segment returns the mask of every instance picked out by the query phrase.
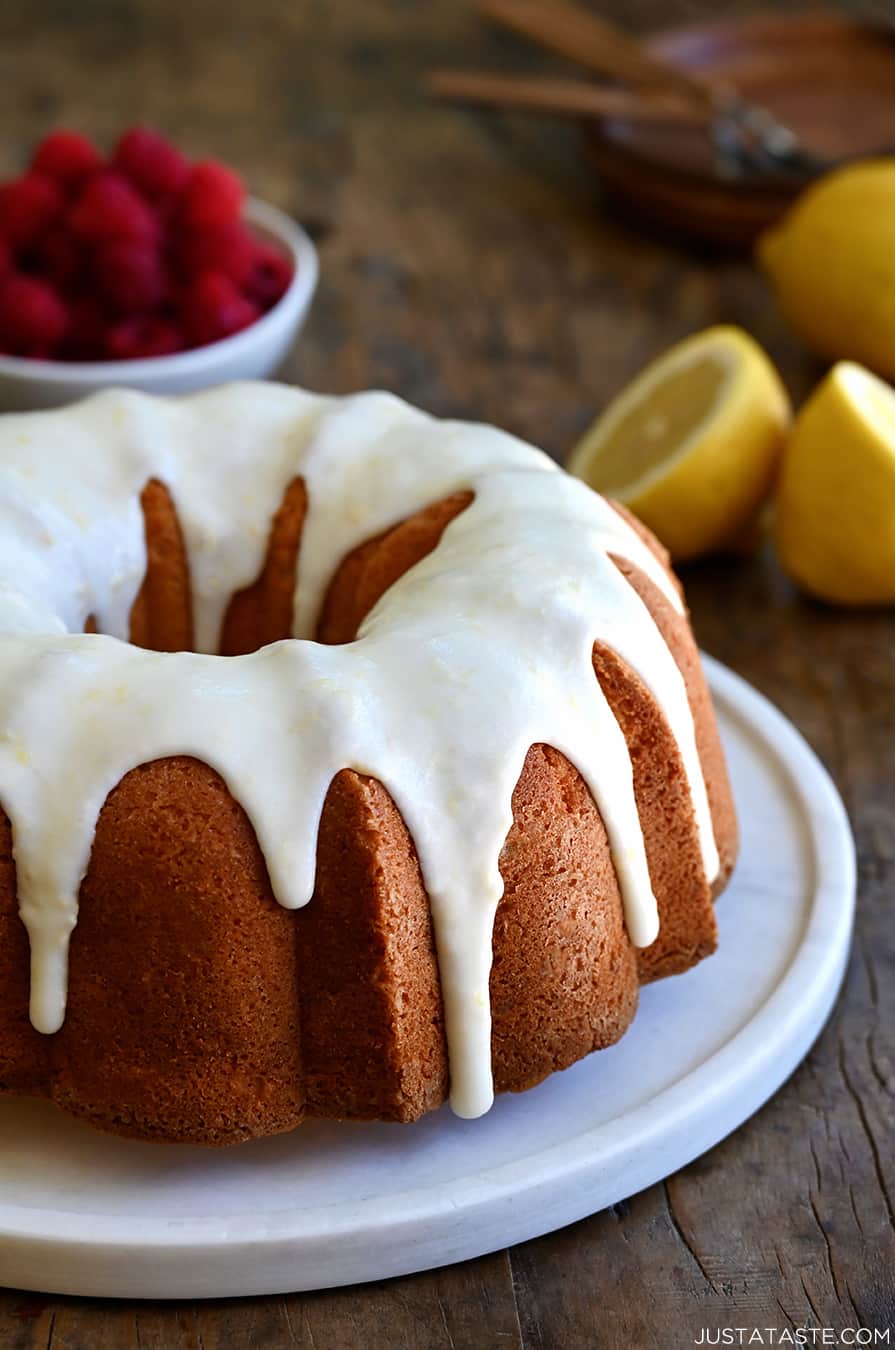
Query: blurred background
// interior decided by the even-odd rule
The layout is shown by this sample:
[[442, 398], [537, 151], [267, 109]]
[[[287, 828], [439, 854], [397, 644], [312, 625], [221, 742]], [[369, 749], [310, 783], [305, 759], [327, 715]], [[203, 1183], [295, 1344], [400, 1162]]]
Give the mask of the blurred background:
[[[0, 177], [14, 177], [44, 130], [71, 125], [109, 147], [124, 127], [143, 120], [170, 134], [190, 155], [222, 157], [242, 172], [253, 193], [280, 206], [304, 224], [321, 250], [322, 280], [308, 328], [287, 375], [312, 387], [341, 392], [369, 385], [387, 386], [434, 412], [493, 420], [562, 457], [602, 403], [650, 358], [684, 334], [723, 319], [747, 327], [783, 367], [796, 398], [816, 379], [817, 368], [772, 305], [748, 257], [719, 255], [636, 225], [606, 201], [573, 122], [461, 109], [431, 101], [422, 88], [428, 70], [445, 65], [520, 73], [570, 73], [570, 63], [482, 19], [458, 0], [257, 0], [239, 5], [207, 0], [8, 0], [0, 8]], [[636, 32], [747, 13], [744, 0], [621, 0], [595, 8]], [[777, 3], [775, 13], [805, 8]]]

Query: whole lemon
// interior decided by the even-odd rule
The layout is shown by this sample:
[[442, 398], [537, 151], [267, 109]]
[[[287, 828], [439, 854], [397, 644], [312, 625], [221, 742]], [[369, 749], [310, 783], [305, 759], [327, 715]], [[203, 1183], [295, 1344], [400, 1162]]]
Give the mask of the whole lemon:
[[809, 347], [825, 358], [854, 360], [890, 377], [895, 377], [895, 157], [862, 161], [831, 172], [802, 194], [778, 226], [761, 235], [757, 248], [759, 261], [772, 283], [781, 309]]

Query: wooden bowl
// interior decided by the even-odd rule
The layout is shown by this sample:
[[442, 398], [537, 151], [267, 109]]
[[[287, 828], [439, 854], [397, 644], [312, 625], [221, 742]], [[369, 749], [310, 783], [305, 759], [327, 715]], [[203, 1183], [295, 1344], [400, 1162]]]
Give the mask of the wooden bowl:
[[[770, 14], [662, 31], [644, 42], [652, 53], [688, 72], [733, 85], [746, 101], [765, 107], [797, 134], [808, 150], [838, 159], [895, 151], [895, 28], [818, 12], [787, 17]], [[779, 217], [809, 179], [797, 177], [755, 177], [727, 181], [719, 172], [709, 137], [696, 128], [636, 125], [618, 120], [600, 120], [585, 125], [586, 152], [609, 193], [656, 226], [725, 247], [748, 248], [760, 232]]]

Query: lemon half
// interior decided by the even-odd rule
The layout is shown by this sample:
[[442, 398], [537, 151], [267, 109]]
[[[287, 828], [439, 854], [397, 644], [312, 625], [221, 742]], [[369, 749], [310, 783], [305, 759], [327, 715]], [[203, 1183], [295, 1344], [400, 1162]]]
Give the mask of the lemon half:
[[856, 364], [843, 362], [835, 366], [800, 411], [783, 457], [776, 508], [776, 541], [780, 561], [791, 577], [805, 590], [825, 600], [843, 605], [895, 604], [895, 390]]
[[773, 484], [783, 441], [791, 416], [789, 400], [777, 374], [764, 352], [742, 329], [719, 325], [680, 342], [643, 370], [610, 404], [574, 449], [566, 467], [598, 491], [621, 501], [652, 529], [677, 560], [685, 560], [734, 544], [756, 517]]

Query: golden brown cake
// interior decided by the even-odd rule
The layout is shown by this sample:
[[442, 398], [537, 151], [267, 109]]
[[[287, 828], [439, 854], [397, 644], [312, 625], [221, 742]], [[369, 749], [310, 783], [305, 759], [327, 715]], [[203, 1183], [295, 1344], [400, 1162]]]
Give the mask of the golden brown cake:
[[644, 529], [527, 447], [491, 429], [435, 421], [382, 394], [335, 401], [271, 385], [239, 385], [176, 401], [112, 392], [62, 412], [0, 418], [0, 1013], [0, 1091], [46, 1096], [103, 1129], [150, 1139], [225, 1144], [293, 1128], [307, 1116], [410, 1121], [450, 1099], [464, 1116], [487, 1110], [491, 1089], [519, 1091], [620, 1038], [635, 1013], [639, 983], [684, 971], [715, 949], [714, 899], [729, 878], [737, 848], [733, 805], [710, 700], [685, 612], [665, 554]]

